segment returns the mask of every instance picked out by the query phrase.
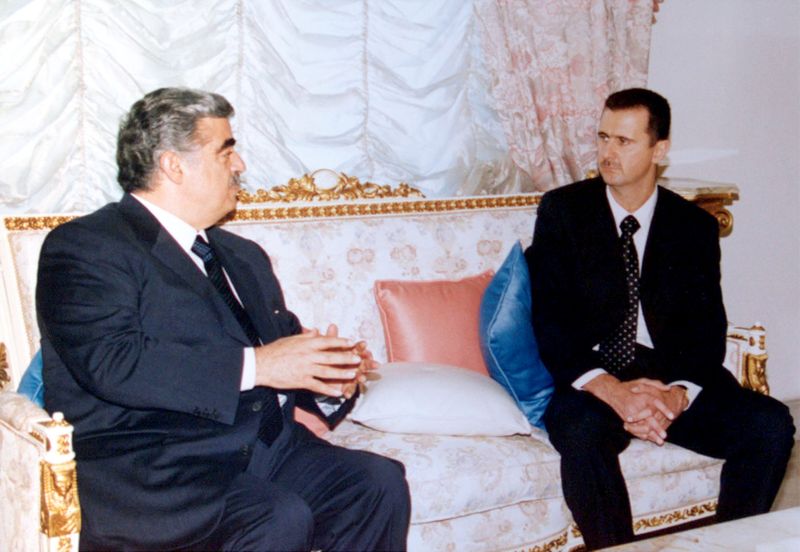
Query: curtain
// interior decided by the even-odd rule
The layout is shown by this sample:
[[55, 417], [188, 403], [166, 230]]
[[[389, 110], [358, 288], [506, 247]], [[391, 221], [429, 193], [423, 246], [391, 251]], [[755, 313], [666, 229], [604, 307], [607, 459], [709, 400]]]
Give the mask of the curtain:
[[654, 7], [652, 0], [482, 0], [475, 6], [484, 41], [484, 49], [491, 78], [490, 86], [495, 107], [503, 126], [513, 161], [526, 175], [524, 189], [547, 190], [582, 178], [595, 164], [595, 132], [603, 101], [613, 90], [646, 85], [651, 25]]
[[[510, 3], [480, 4], [468, 0], [178, 0], [5, 0], [0, 6], [0, 210], [6, 213], [88, 211], [119, 197], [115, 161], [116, 132], [121, 117], [142, 94], [162, 86], [190, 86], [224, 94], [237, 109], [232, 124], [246, 164], [245, 189], [252, 190], [284, 184], [290, 179], [325, 167], [383, 185], [406, 182], [431, 197], [531, 190], [531, 176], [538, 174], [522, 153], [537, 149], [515, 143], [529, 138], [508, 121], [522, 116], [535, 131], [538, 121], [529, 118], [530, 103], [516, 108], [497, 75], [521, 74], [519, 62], [505, 69], [494, 28], [512, 34]], [[583, 34], [597, 39], [594, 23], [606, 26], [605, 37], [622, 32], [622, 46], [630, 43], [626, 18], [647, 0], [625, 0], [616, 4], [635, 6], [621, 11], [610, 2], [547, 2], [533, 0], [519, 5], [563, 5], [592, 14], [580, 18]], [[560, 156], [558, 140], [562, 135], [571, 149], [576, 145], [566, 120], [538, 155]], [[545, 105], [543, 115], [556, 107]]]

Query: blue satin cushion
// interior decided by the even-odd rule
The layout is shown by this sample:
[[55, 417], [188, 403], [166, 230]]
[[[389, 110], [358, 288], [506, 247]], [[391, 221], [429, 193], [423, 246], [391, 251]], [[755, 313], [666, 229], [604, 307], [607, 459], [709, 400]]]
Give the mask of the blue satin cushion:
[[486, 289], [482, 300], [480, 312], [480, 334], [482, 351], [490, 375], [511, 394], [532, 425], [543, 428], [542, 417], [553, 392], [553, 380], [541, 360], [531, 321], [531, 306], [530, 277], [521, 245], [518, 241], [512, 248], [504, 262]]
[[44, 392], [42, 374], [43, 367], [41, 350], [38, 350], [27, 368], [20, 381], [17, 392], [25, 396], [40, 407], [44, 407]]

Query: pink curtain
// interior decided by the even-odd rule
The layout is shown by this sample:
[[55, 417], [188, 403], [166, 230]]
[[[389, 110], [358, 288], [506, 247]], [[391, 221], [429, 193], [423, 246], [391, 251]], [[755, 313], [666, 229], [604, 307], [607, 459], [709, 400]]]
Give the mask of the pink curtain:
[[531, 179], [526, 191], [547, 190], [582, 178], [595, 164], [595, 139], [597, 120], [605, 97], [617, 89], [646, 85], [653, 4], [653, 0], [484, 0], [476, 3], [476, 14], [480, 25], [487, 67], [492, 78], [491, 89], [494, 104], [504, 128], [512, 160]]

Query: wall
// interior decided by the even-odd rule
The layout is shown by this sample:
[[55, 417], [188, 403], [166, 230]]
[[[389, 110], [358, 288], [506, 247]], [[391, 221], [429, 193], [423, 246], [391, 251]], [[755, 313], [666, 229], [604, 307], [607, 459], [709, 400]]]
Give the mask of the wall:
[[767, 328], [769, 354], [768, 374], [773, 396], [784, 399], [800, 397], [800, 235], [796, 222], [800, 212], [800, 3], [796, 0], [714, 0], [692, 1], [667, 0], [662, 6], [652, 35], [649, 86], [667, 96], [673, 107], [673, 145], [666, 176], [698, 178], [738, 184], [741, 199], [730, 208], [735, 218], [734, 234], [722, 240], [723, 268], [723, 287], [729, 319], [737, 324], [759, 321]]

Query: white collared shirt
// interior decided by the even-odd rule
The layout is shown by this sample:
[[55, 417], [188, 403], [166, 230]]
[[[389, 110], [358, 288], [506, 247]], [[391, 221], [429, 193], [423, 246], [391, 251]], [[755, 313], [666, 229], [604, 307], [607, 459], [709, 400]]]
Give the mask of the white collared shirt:
[[[634, 244], [637, 252], [639, 271], [641, 275], [645, 249], [658, 196], [658, 186], [656, 186], [648, 199], [634, 212], [629, 212], [617, 202], [608, 186], [606, 186], [606, 195], [615, 223], [617, 234], [621, 235], [620, 224], [626, 216], [633, 215], [641, 226], [633, 236]], [[637, 343], [649, 348], [653, 348], [652, 340], [647, 328], [642, 309], [641, 301], [639, 301], [637, 316], [637, 332], [636, 339]], [[602, 368], [595, 368], [588, 371], [574, 381], [572, 385], [577, 389], [582, 389], [585, 385], [598, 376], [607, 372]], [[672, 385], [680, 385], [686, 388], [690, 407], [702, 388], [696, 384], [682, 380], [669, 383]]]
[[[207, 276], [204, 263], [200, 257], [192, 253], [191, 249], [198, 234], [207, 242], [207, 236], [204, 230], [198, 230], [177, 216], [134, 193], [130, 194], [143, 205], [157, 220], [176, 242], [203, 274]], [[255, 366], [255, 352], [253, 347], [245, 347], [243, 359], [242, 376], [240, 387], [240, 391], [246, 391], [254, 388], [256, 371]], [[241, 301], [231, 280], [223, 268], [228, 283], [237, 300]]]

